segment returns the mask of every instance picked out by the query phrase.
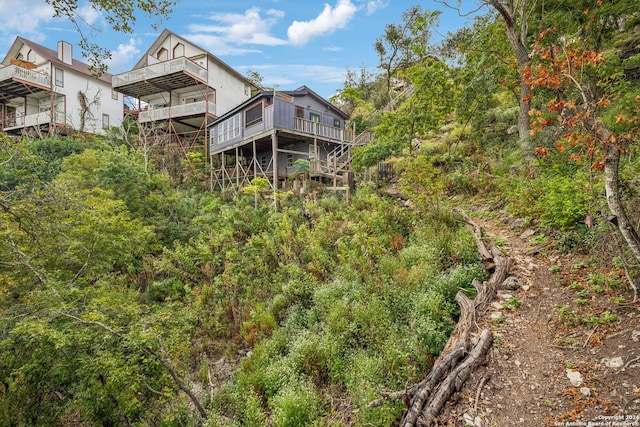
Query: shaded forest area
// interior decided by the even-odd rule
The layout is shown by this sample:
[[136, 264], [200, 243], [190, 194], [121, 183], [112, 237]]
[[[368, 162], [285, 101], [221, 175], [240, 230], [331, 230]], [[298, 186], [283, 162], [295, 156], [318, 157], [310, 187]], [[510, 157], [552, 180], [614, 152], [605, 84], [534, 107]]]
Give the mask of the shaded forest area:
[[396, 175], [379, 186], [361, 178], [350, 202], [338, 194], [317, 189], [303, 198], [282, 192], [278, 204], [262, 194], [223, 194], [206, 192], [207, 167], [196, 153], [165, 171], [148, 159], [162, 158], [156, 147], [138, 146], [134, 134], [18, 141], [0, 136], [0, 425], [205, 425], [209, 426], [398, 425], [407, 406], [403, 401], [386, 400], [379, 406], [368, 405], [383, 391], [399, 391], [424, 379], [442, 350], [461, 313], [454, 299], [459, 290], [474, 298], [473, 281], [487, 278], [473, 235], [456, 208], [486, 219], [500, 211], [537, 230], [536, 243], [553, 252], [580, 253], [611, 272], [605, 281], [611, 304], [635, 304], [640, 257], [637, 233], [640, 223], [638, 132], [640, 116], [640, 16], [634, 1], [569, 1], [541, 2], [486, 0], [486, 14], [437, 45], [429, 41], [439, 14], [416, 7], [407, 10], [402, 23], [390, 24], [373, 46], [380, 58], [378, 71], [354, 70], [332, 102], [349, 112], [359, 130], [374, 129], [376, 141], [357, 152], [353, 165], [364, 176], [381, 161], [393, 165]]

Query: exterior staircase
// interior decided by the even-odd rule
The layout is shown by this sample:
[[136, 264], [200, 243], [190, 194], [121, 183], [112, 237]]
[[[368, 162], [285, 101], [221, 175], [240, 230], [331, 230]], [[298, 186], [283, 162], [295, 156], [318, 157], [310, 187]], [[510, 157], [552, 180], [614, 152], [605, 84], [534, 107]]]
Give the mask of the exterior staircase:
[[[344, 172], [351, 172], [351, 162], [353, 158], [353, 147], [363, 146], [369, 143], [373, 140], [374, 136], [373, 132], [369, 131], [364, 131], [350, 140], [339, 145], [332, 151], [328, 154], [326, 160], [312, 160], [310, 174], [312, 176], [328, 178], [330, 179], [344, 181]], [[317, 155], [314, 159], [318, 159]]]

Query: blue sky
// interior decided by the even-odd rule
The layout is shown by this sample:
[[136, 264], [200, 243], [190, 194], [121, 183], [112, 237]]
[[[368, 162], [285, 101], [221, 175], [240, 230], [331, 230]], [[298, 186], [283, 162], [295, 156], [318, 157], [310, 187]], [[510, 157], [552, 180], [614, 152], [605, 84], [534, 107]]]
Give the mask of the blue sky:
[[[101, 14], [80, 0], [79, 16], [97, 30], [85, 30], [96, 43], [112, 51], [112, 58], [108, 63], [112, 74], [128, 71], [165, 27], [206, 49], [243, 74], [250, 70], [258, 71], [264, 78], [264, 86], [275, 86], [282, 90], [294, 89], [305, 84], [323, 96], [328, 97], [342, 87], [346, 69], [359, 70], [364, 67], [371, 72], [377, 72], [378, 59], [373, 47], [374, 40], [383, 34], [385, 25], [391, 23], [400, 23], [402, 13], [417, 2], [397, 0], [238, 0], [232, 1], [180, 0], [170, 18], [162, 22], [158, 30], [152, 28], [153, 21], [139, 15], [134, 34], [115, 33], [108, 25]], [[79, 38], [76, 30], [65, 19], [53, 18], [53, 9], [43, 0], [0, 0], [0, 41], [6, 52], [17, 35], [55, 50], [59, 39], [74, 43], [74, 58], [82, 59], [77, 43]], [[434, 39], [438, 39], [468, 22], [469, 18], [460, 17], [457, 13], [432, 0], [418, 2], [424, 9], [444, 11], [438, 28], [434, 29]]]

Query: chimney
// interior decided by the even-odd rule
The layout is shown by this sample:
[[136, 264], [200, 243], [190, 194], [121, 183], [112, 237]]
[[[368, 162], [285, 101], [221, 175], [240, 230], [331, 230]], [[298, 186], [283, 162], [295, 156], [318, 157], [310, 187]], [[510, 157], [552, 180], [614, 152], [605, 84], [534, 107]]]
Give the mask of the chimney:
[[63, 62], [67, 64], [72, 65], [72, 46], [70, 43], [63, 41], [59, 41], [57, 47], [58, 45], [58, 59]]

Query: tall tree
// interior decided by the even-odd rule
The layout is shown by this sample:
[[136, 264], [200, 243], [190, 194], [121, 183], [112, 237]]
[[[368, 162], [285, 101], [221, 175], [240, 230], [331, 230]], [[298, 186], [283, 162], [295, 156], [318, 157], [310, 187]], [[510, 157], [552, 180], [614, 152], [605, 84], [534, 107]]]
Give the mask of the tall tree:
[[[517, 61], [517, 66], [520, 78], [519, 93], [518, 133], [522, 147], [527, 152], [531, 152], [529, 118], [531, 90], [526, 81], [525, 72], [530, 66], [529, 51], [530, 38], [528, 20], [536, 5], [536, 0], [482, 0], [479, 7], [476, 11], [484, 7], [488, 7], [497, 12], [504, 22], [506, 34]], [[435, 0], [449, 7], [459, 10], [464, 1], [458, 0], [456, 6], [452, 6], [445, 0]]]
[[[625, 34], [637, 34], [638, 22], [633, 19], [622, 19], [622, 15], [603, 14], [598, 8], [602, 3], [598, 1], [595, 10], [584, 9], [582, 13], [590, 18], [583, 27], [579, 37], [568, 37], [566, 30], [547, 29], [542, 32], [535, 43], [533, 51], [534, 64], [527, 72], [527, 81], [532, 87], [547, 90], [555, 95], [546, 105], [547, 112], [532, 110], [533, 132], [558, 122], [564, 132], [557, 143], [558, 150], [570, 150], [572, 160], [588, 159], [594, 168], [604, 170], [606, 201], [612, 214], [611, 221], [617, 225], [636, 261], [640, 264], [640, 238], [626, 211], [619, 181], [620, 158], [622, 153], [627, 153], [640, 134], [640, 79], [627, 74], [629, 64], [635, 64], [640, 56], [637, 51], [631, 58], [613, 43], [609, 43], [605, 52], [594, 47], [601, 46], [600, 36], [594, 37], [591, 31], [596, 23], [610, 22], [620, 26], [616, 39], [628, 40]], [[548, 151], [545, 146], [536, 150], [539, 155], [546, 155]], [[605, 26], [599, 25], [596, 33], [601, 34]], [[637, 46], [639, 37], [633, 36]]]
[[387, 24], [383, 36], [377, 38], [374, 44], [374, 48], [379, 58], [379, 68], [383, 70], [386, 85], [387, 95], [390, 99], [393, 83], [393, 79], [398, 77], [398, 72], [409, 67], [413, 64], [424, 59], [431, 53], [428, 48], [431, 34], [431, 27], [437, 25], [438, 19], [442, 12], [423, 10], [418, 4], [403, 12], [401, 24]]

